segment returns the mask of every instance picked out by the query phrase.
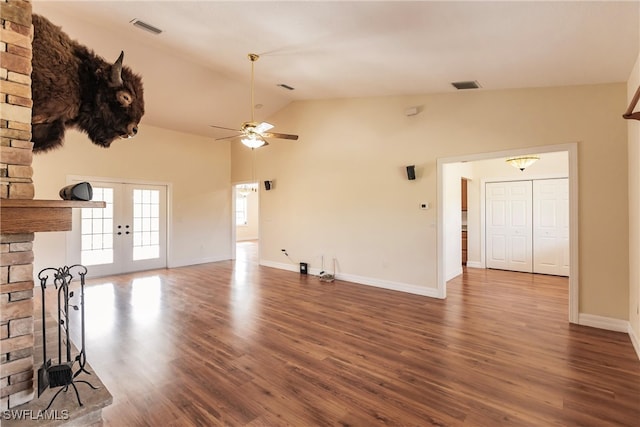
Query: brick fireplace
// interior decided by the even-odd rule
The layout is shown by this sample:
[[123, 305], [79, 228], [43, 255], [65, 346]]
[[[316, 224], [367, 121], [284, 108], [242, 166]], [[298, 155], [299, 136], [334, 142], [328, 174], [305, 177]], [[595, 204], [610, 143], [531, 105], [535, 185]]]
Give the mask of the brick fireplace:
[[[31, 120], [32, 98], [31, 94], [32, 48], [32, 6], [29, 0], [0, 0], [0, 144], [0, 412], [15, 408], [23, 408], [27, 411], [41, 409], [38, 401], [33, 401], [35, 392], [34, 375], [34, 361], [36, 340], [42, 347], [42, 337], [34, 338], [34, 257], [33, 244], [35, 233], [39, 232], [71, 230], [72, 209], [84, 207], [104, 207], [104, 202], [83, 202], [60, 200], [35, 200], [32, 163]], [[101, 419], [101, 409], [111, 403], [111, 396], [103, 385], [100, 392], [91, 396], [81, 410], [73, 409], [78, 405], [69, 403], [65, 409], [76, 411], [70, 418], [75, 422], [86, 421], [90, 424]], [[51, 425], [38, 420], [37, 426]], [[4, 420], [3, 424], [12, 425], [12, 420]], [[20, 419], [21, 426], [29, 426]], [[34, 408], [28, 407], [33, 403], [38, 403]], [[96, 375], [94, 380], [101, 385]]]
[[[0, 91], [1, 95], [0, 116], [0, 196], [2, 205], [7, 200], [29, 200], [34, 198], [34, 186], [32, 182], [31, 102], [31, 40], [32, 36], [31, 15], [31, 3], [27, 1], [5, 0], [0, 8], [1, 29], [0, 36]], [[0, 238], [0, 410], [5, 410], [31, 400], [34, 394], [33, 370], [34, 366], [33, 267], [33, 232], [6, 233], [3, 226]]]

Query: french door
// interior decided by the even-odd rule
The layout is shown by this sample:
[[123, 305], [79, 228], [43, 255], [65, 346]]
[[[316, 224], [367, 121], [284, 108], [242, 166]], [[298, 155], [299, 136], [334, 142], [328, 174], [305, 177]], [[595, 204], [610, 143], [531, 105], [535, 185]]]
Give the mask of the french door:
[[162, 185], [154, 185], [108, 182], [90, 181], [93, 189], [93, 201], [106, 201], [106, 208], [91, 208], [75, 209], [73, 215], [73, 227], [68, 236], [68, 259], [73, 263], [80, 263], [86, 266], [93, 277], [166, 267], [167, 205], [167, 187]]

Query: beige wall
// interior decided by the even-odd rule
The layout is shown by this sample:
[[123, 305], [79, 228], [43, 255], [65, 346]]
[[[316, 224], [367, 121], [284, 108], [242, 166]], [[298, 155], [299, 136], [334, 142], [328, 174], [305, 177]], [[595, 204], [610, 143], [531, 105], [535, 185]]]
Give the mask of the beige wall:
[[[231, 258], [231, 215], [230, 158], [228, 143], [213, 143], [210, 139], [143, 125], [135, 139], [117, 141], [108, 149], [101, 148], [91, 143], [84, 134], [74, 131], [67, 132], [64, 148], [34, 156], [33, 167], [36, 199], [59, 199], [58, 190], [67, 184], [67, 175], [75, 175], [166, 183], [170, 184], [169, 266], [178, 266]], [[35, 241], [35, 272], [44, 267], [65, 265], [66, 233], [37, 233]]]
[[[629, 234], [630, 238], [629, 245], [630, 268], [629, 303], [629, 316], [632, 338], [637, 352], [640, 358], [640, 121], [634, 120], [627, 120], [628, 132], [629, 194]], [[630, 101], [640, 86], [640, 54], [628, 81], [627, 90], [628, 100]], [[640, 104], [635, 110], [640, 111]]]
[[[348, 279], [376, 285], [428, 294], [435, 294], [437, 265], [436, 258], [436, 159], [493, 151], [577, 142], [579, 168], [580, 312], [627, 320], [629, 307], [628, 210], [627, 163], [619, 161], [627, 157], [627, 125], [619, 118], [626, 105], [626, 87], [623, 83], [575, 87], [465, 92], [435, 95], [295, 102], [269, 119], [277, 125], [275, 131], [300, 134], [300, 141], [274, 141], [256, 156], [257, 179], [275, 179], [278, 185], [261, 199], [261, 256], [263, 264], [288, 268], [280, 249], [285, 247], [294, 259], [309, 262], [312, 270], [318, 267], [320, 256], [338, 258], [338, 272]], [[232, 150], [232, 181], [248, 180], [250, 152], [237, 144]], [[407, 181], [404, 166], [416, 163], [417, 181]], [[420, 106], [420, 114], [407, 118], [402, 112], [410, 106]], [[421, 202], [430, 202], [433, 207], [427, 211], [418, 209]]]

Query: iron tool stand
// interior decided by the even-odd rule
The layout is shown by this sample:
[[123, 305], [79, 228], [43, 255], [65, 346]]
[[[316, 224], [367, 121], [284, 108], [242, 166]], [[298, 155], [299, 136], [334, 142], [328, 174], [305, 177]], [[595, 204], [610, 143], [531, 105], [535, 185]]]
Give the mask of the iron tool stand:
[[[77, 380], [76, 377], [82, 372], [91, 375], [86, 369], [84, 294], [85, 278], [87, 271], [86, 267], [78, 264], [69, 267], [51, 268], [46, 268], [37, 273], [40, 281], [42, 294], [42, 324], [43, 346], [43, 364], [38, 371], [38, 397], [48, 388], [61, 387], [52, 398], [45, 411], [49, 409], [54, 401], [61, 392], [67, 392], [71, 385], [74, 390], [79, 406], [84, 406], [75, 383], [84, 383], [94, 390], [99, 389], [85, 380]], [[53, 272], [53, 283], [58, 292], [57, 311], [58, 343], [58, 365], [52, 365], [51, 359], [47, 359], [46, 340], [46, 303], [45, 296], [46, 284], [49, 278], [46, 272]], [[72, 360], [71, 353], [70, 329], [69, 320], [69, 308], [81, 311], [80, 325], [81, 329], [81, 348], [78, 354]], [[74, 296], [74, 292], [69, 290], [69, 285], [74, 277], [72, 272], [79, 274], [81, 287], [80, 298], [80, 308], [76, 305], [70, 304], [70, 299]], [[73, 365], [77, 360], [78, 366], [77, 372], [73, 372]], [[66, 360], [63, 362], [63, 346]]]

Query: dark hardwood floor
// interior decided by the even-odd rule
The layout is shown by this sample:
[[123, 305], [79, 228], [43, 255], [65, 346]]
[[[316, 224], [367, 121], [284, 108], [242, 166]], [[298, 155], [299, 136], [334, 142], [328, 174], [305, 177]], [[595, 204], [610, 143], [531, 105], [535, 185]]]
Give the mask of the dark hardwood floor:
[[250, 242], [239, 245], [238, 260], [165, 270], [159, 270], [91, 280], [86, 293], [88, 360], [113, 395], [114, 403], [103, 412], [106, 426], [461, 426], [640, 426], [640, 364], [628, 335], [568, 324], [567, 278], [475, 269], [469, 269], [448, 284], [448, 298], [444, 301], [344, 282], [322, 283], [315, 277], [257, 266], [255, 248]]

